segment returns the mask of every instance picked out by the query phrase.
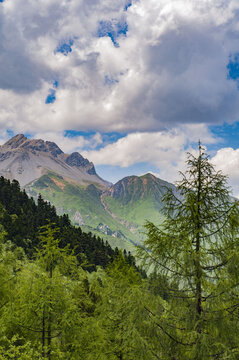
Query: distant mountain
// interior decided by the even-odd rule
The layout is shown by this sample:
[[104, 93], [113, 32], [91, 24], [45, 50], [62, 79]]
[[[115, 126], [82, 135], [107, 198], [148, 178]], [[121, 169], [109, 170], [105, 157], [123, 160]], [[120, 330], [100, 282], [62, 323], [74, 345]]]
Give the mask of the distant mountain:
[[76, 152], [69, 155], [64, 153], [54, 142], [32, 139], [34, 140], [28, 139], [22, 134], [18, 134], [0, 147], [0, 175], [11, 180], [13, 179], [17, 179], [22, 187], [46, 174], [50, 171], [58, 174], [71, 181], [83, 184], [88, 183], [94, 183], [103, 186], [109, 186], [108, 182], [103, 180], [97, 175], [93, 164]]
[[141, 200], [144, 200], [150, 197], [156, 201], [157, 203], [161, 204], [161, 200], [163, 195], [165, 194], [165, 190], [170, 187], [174, 187], [171, 184], [156, 177], [153, 174], [149, 173], [139, 177], [137, 176], [129, 176], [124, 178], [116, 183], [111, 189], [110, 194], [111, 192], [111, 197], [125, 205], [129, 204], [129, 203], [133, 204]]
[[134, 245], [141, 242], [144, 237], [144, 230], [143, 226], [148, 219], [159, 225], [162, 220], [162, 198], [168, 188], [176, 189], [173, 185], [162, 180], [151, 174], [140, 176], [127, 176], [113, 185], [99, 177], [96, 172], [94, 165], [78, 153], [66, 154], [53, 142], [27, 139], [24, 135], [19, 134], [0, 147], [0, 174], [9, 179], [17, 179], [22, 187], [26, 188], [27, 193], [37, 199], [39, 192], [45, 200], [55, 205], [58, 215], [68, 214], [73, 224], [78, 225], [85, 231], [90, 231], [107, 239], [111, 245], [134, 251]]
[[35, 198], [39, 192], [47, 200], [56, 206], [57, 212], [61, 214], [67, 213], [75, 226], [79, 224], [84, 231], [90, 231], [107, 239], [112, 246], [117, 246], [131, 251], [135, 250], [134, 245], [141, 242], [145, 238], [143, 234], [144, 230], [143, 226], [147, 220], [152, 221], [157, 224], [161, 223], [163, 219], [162, 212], [162, 198], [169, 187], [175, 188], [173, 185], [161, 180], [150, 174], [139, 177], [135, 176], [125, 178], [110, 187], [100, 188], [93, 184], [85, 186], [70, 183], [53, 173], [43, 176], [31, 185], [26, 187], [27, 192]]
[[[20, 190], [19, 184], [15, 181], [12, 182], [0, 176], [0, 224], [7, 233], [7, 239], [16, 245], [23, 248], [27, 256], [31, 258], [35, 257], [36, 251], [39, 247], [39, 241], [38, 232], [42, 226], [46, 226], [49, 222], [55, 226], [60, 230], [57, 236], [59, 240], [59, 246], [64, 248], [67, 244], [70, 249], [74, 249], [75, 254], [81, 263], [83, 253], [88, 261], [87, 270], [95, 270], [97, 265], [105, 267], [107, 264], [111, 263], [118, 253], [100, 238], [89, 233], [85, 233], [79, 228], [72, 226], [67, 215], [60, 216], [56, 214], [55, 208], [40, 197], [36, 203], [30, 197], [29, 199], [25, 192]], [[133, 260], [130, 255], [125, 254], [127, 262]]]
[[171, 188], [176, 191], [175, 186], [154, 176], [150, 173], [140, 176], [129, 176], [124, 178], [111, 187], [110, 190], [102, 195], [102, 200], [106, 209], [114, 215], [117, 218], [126, 223], [127, 227], [130, 228], [132, 233], [138, 233], [143, 231], [143, 226], [147, 220], [152, 221], [158, 224], [162, 221], [162, 198], [167, 190]]

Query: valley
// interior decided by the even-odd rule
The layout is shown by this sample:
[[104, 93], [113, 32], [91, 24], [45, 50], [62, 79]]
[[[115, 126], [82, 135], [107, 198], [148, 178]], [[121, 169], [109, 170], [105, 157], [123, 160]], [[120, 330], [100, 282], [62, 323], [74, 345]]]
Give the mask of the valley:
[[142, 243], [144, 239], [144, 225], [148, 220], [158, 224], [162, 222], [162, 198], [168, 188], [174, 188], [174, 186], [160, 179], [149, 173], [141, 176], [128, 176], [113, 184], [99, 177], [95, 170], [94, 164], [84, 158], [78, 153], [66, 154], [54, 143], [41, 140], [29, 140], [23, 135], [19, 134], [0, 147], [0, 174], [11, 180], [17, 179], [24, 190], [37, 201], [39, 193], [46, 200], [55, 206], [58, 215], [68, 214], [73, 225], [79, 226], [85, 231], [101, 236], [113, 246], [135, 252], [135, 245]]

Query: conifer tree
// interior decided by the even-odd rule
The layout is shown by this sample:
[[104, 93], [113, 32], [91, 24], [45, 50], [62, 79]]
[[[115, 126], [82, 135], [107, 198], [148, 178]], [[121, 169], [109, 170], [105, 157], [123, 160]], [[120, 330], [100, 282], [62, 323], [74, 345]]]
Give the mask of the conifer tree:
[[59, 249], [59, 239], [57, 239], [57, 230], [53, 225], [49, 224], [44, 227], [39, 235], [41, 246], [38, 252], [36, 260], [26, 263], [21, 273], [15, 290], [17, 295], [12, 306], [14, 327], [18, 330], [18, 335], [30, 339], [36, 348], [41, 344], [42, 358], [52, 359], [52, 349], [54, 349], [56, 344], [52, 344], [52, 339], [56, 342], [62, 333], [64, 325], [65, 315], [67, 311], [71, 312], [71, 295], [68, 288], [70, 281], [66, 275], [73, 275], [76, 268], [76, 258], [71, 254], [67, 248], [63, 249]]
[[168, 285], [167, 291], [171, 300], [162, 302], [158, 313], [147, 309], [149, 316], [157, 326], [161, 339], [166, 347], [161, 349], [160, 359], [194, 359], [200, 360], [209, 358], [218, 359], [237, 359], [239, 353], [238, 340], [236, 334], [238, 333], [239, 285], [239, 217], [238, 202], [231, 197], [226, 178], [222, 173], [215, 170], [203, 148], [199, 142], [198, 156], [188, 154], [187, 167], [185, 174], [181, 173], [183, 179], [177, 184], [177, 193], [169, 190], [164, 198], [165, 205], [164, 209], [165, 219], [162, 226], [158, 227], [151, 223], [147, 223], [147, 239], [139, 252], [147, 264], [154, 267], [155, 271], [164, 276]]
[[153, 360], [154, 358], [150, 349], [147, 345], [145, 330], [145, 323], [147, 320], [147, 315], [144, 311], [144, 299], [146, 302], [143, 289], [143, 282], [141, 277], [134, 267], [127, 264], [122, 253], [120, 251], [118, 256], [113, 263], [108, 266], [105, 273], [101, 278], [102, 282], [102, 288], [101, 293], [102, 299], [102, 303], [99, 307], [99, 318], [104, 336], [104, 342], [100, 348], [102, 359], [113, 360], [127, 360], [131, 359], [148, 360]]

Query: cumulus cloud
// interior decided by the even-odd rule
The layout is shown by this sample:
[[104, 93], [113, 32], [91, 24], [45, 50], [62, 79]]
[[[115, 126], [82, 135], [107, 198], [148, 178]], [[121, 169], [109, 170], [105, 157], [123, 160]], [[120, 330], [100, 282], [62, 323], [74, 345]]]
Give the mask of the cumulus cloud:
[[229, 176], [229, 185], [232, 187], [234, 195], [239, 198], [239, 170], [238, 172], [239, 166], [239, 149], [227, 148], [223, 148], [219, 150], [218, 150], [216, 154], [212, 159], [212, 164], [214, 164], [218, 170], [221, 170], [224, 174]]
[[151, 132], [139, 132], [130, 134], [117, 140], [117, 141], [107, 145], [98, 150], [84, 151], [81, 153], [97, 165], [111, 165], [124, 167], [128, 167], [137, 163], [149, 163], [159, 169], [160, 178], [170, 181], [174, 181], [178, 179], [178, 171], [182, 171], [185, 169], [186, 151], [194, 151], [188, 141], [190, 137], [190, 143], [197, 143], [200, 137], [204, 144], [212, 144], [217, 141], [208, 131], [205, 125], [185, 125], [171, 131]]
[[54, 142], [61, 148], [63, 152], [68, 153], [77, 152], [81, 152], [83, 148], [84, 149], [94, 149], [103, 143], [103, 141], [102, 137], [100, 133], [96, 133], [89, 136], [87, 138], [81, 135], [71, 136], [61, 132], [45, 132], [43, 133], [38, 133], [34, 135], [35, 140], [36, 139], [44, 139], [45, 141], [49, 141]]
[[12, 136], [6, 131], [4, 131], [0, 133], [0, 145], [2, 145]]
[[[67, 129], [130, 132], [162, 131], [183, 123], [218, 123], [222, 121], [236, 121], [239, 117], [239, 94], [236, 82], [228, 78], [227, 65], [230, 57], [238, 52], [238, 32], [239, 2], [234, 0], [147, 0], [135, 0], [129, 8], [129, 1], [123, 0], [48, 0], [30, 1], [10, 0], [1, 3], [0, 10], [0, 126], [2, 130], [9, 128], [15, 131], [37, 132], [58, 130], [63, 131]], [[59, 82], [54, 103], [45, 104], [45, 100], [55, 80]], [[69, 43], [72, 50], [65, 53], [56, 50]], [[99, 34], [100, 24], [108, 24], [108, 30]]]

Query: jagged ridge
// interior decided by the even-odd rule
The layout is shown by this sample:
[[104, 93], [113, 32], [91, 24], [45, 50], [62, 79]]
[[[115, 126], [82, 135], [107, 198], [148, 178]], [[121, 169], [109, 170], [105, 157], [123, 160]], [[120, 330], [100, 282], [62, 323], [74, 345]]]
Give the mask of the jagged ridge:
[[33, 181], [38, 179], [42, 176], [50, 171], [52, 171], [62, 176], [70, 181], [83, 184], [92, 183], [98, 184], [100, 186], [107, 186], [110, 184], [98, 176], [95, 170], [94, 164], [77, 152], [70, 154], [65, 154], [54, 142], [46, 141], [39, 139], [29, 139], [22, 134], [18, 134], [4, 144], [0, 148], [0, 175], [1, 175], [11, 180], [16, 179], [18, 180], [21, 186], [25, 186]]

